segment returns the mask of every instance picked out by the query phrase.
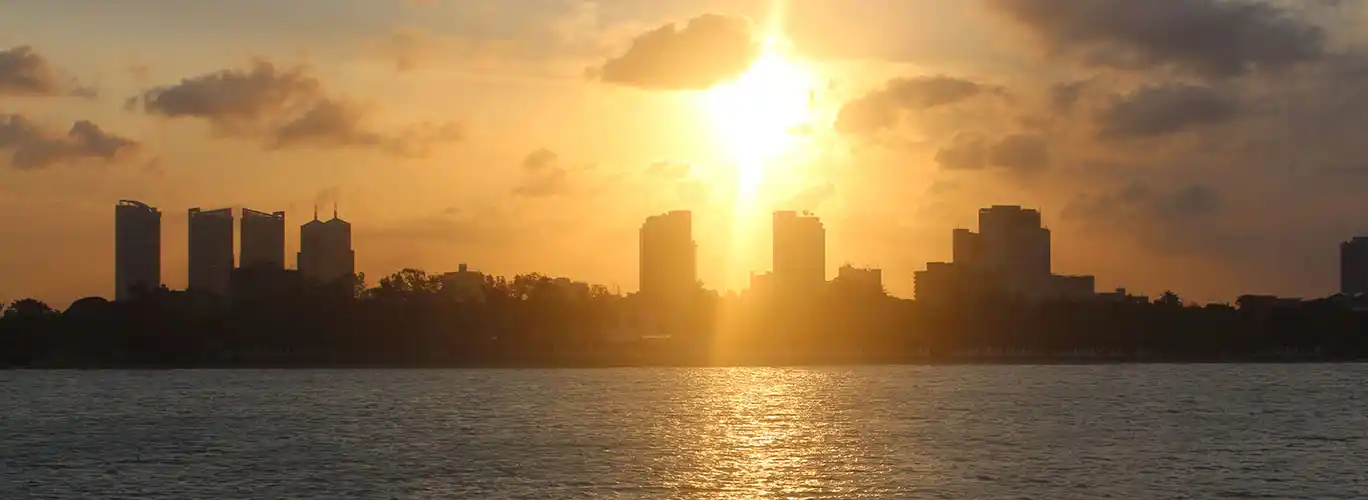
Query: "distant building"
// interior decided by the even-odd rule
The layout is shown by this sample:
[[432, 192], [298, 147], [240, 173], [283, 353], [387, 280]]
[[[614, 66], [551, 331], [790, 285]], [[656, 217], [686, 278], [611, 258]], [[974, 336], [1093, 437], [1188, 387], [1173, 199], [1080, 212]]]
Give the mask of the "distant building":
[[442, 285], [441, 292], [443, 296], [459, 302], [471, 302], [482, 303], [486, 300], [485, 289], [486, 280], [484, 274], [478, 271], [470, 270], [466, 264], [462, 263], [456, 272], [446, 273], [439, 276], [439, 280]]
[[783, 293], [794, 293], [811, 292], [819, 289], [826, 281], [825, 260], [825, 230], [820, 218], [807, 213], [800, 214], [793, 211], [780, 211], [773, 214], [773, 226], [772, 259], [774, 285]]
[[264, 267], [275, 269], [285, 269], [285, 212], [281, 211], [269, 213], [243, 208], [240, 224], [240, 237], [239, 266], [243, 268]]
[[659, 303], [676, 303], [689, 297], [698, 289], [697, 273], [696, 244], [692, 237], [692, 219], [690, 211], [673, 211], [665, 214], [648, 217], [639, 230], [639, 283], [640, 295], [646, 300]]
[[1278, 309], [1294, 308], [1302, 305], [1305, 301], [1301, 298], [1281, 297], [1270, 295], [1261, 295], [1247, 294], [1238, 297], [1236, 303], [1239, 309], [1243, 311], [1268, 311]]
[[299, 296], [304, 290], [302, 277], [298, 271], [261, 265], [256, 266], [243, 266], [233, 270], [231, 277], [231, 298], [235, 301], [272, 301], [282, 297], [290, 297]]
[[349, 277], [355, 274], [355, 254], [351, 247], [351, 224], [338, 217], [335, 207], [333, 218], [325, 222], [319, 220], [316, 212], [314, 219], [301, 227], [300, 250], [297, 257], [299, 270], [308, 284], [319, 285], [332, 284], [343, 278]]
[[928, 263], [927, 269], [914, 274], [915, 296], [919, 302], [942, 304], [988, 297], [999, 297], [1029, 300], [1080, 300], [1091, 298], [1095, 292], [1095, 279], [1091, 276], [1062, 276], [1052, 274], [1050, 231], [1043, 226], [1040, 211], [1020, 207], [999, 205], [979, 210], [979, 234], [963, 228], [953, 231], [953, 263]]
[[234, 237], [233, 226], [234, 218], [230, 208], [207, 210], [192, 207], [189, 211], [189, 280], [187, 290], [194, 292], [208, 293], [224, 296], [229, 295], [231, 284], [231, 274], [234, 267]]
[[1142, 295], [1133, 295], [1129, 294], [1126, 288], [1118, 288], [1113, 292], [1102, 292], [1097, 294], [1098, 299], [1115, 303], [1146, 304], [1150, 303], [1149, 297]]
[[161, 236], [161, 214], [158, 209], [137, 201], [121, 200], [116, 204], [115, 225], [115, 300], [126, 300], [131, 298], [131, 291], [137, 288], [143, 288], [150, 291], [161, 286], [160, 266]]
[[1347, 295], [1368, 294], [1368, 237], [1355, 237], [1348, 241], [1341, 243], [1340, 248], [1340, 293]]
[[586, 300], [590, 298], [591, 294], [591, 288], [590, 284], [586, 282], [576, 281], [563, 277], [559, 277], [552, 280], [553, 287], [560, 293], [562, 298], [569, 300]]
[[865, 294], [876, 295], [884, 295], [883, 279], [882, 270], [873, 268], [857, 268], [847, 264], [840, 267], [836, 278], [831, 282], [837, 287]]

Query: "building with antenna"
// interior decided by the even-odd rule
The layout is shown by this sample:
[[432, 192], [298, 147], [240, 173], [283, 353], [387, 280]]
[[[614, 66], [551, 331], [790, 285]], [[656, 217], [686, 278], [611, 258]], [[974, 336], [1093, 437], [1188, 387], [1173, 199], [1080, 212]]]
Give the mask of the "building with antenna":
[[161, 212], [157, 209], [141, 202], [130, 200], [121, 200], [116, 203], [115, 224], [115, 300], [126, 300], [132, 297], [132, 291], [139, 288], [150, 290], [160, 286]]
[[355, 274], [355, 254], [351, 247], [351, 224], [339, 218], [337, 205], [334, 204], [333, 217], [326, 221], [320, 221], [315, 207], [314, 219], [301, 226], [300, 250], [297, 256], [298, 267], [306, 282], [315, 285], [335, 284], [339, 279], [350, 277]]

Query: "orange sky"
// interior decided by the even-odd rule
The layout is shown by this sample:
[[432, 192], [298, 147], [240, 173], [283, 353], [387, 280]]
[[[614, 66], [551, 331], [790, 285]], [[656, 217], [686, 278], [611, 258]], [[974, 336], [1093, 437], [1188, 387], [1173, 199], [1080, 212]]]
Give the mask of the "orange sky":
[[[673, 209], [694, 209], [702, 279], [712, 288], [742, 288], [748, 272], [768, 269], [768, 211], [805, 208], [822, 216], [828, 229], [829, 274], [843, 262], [882, 267], [891, 293], [911, 296], [911, 273], [929, 261], [948, 260], [951, 228], [973, 227], [978, 206], [1015, 203], [1041, 209], [1054, 235], [1055, 272], [1096, 275], [1099, 289], [1122, 286], [1153, 295], [1170, 288], [1193, 300], [1227, 300], [1246, 292], [1315, 296], [1335, 291], [1338, 241], [1368, 231], [1368, 148], [1360, 138], [1368, 122], [1368, 58], [1358, 29], [1368, 7], [1352, 2], [1174, 0], [1170, 2], [1014, 0], [714, 0], [429, 0], [249, 0], [231, 3], [73, 0], [7, 6], [0, 31], [0, 299], [35, 296], [61, 306], [78, 297], [111, 293], [114, 201], [135, 198], [163, 209], [163, 280], [173, 288], [185, 283], [185, 209], [196, 206], [287, 210], [292, 229], [308, 219], [313, 206], [340, 202], [343, 217], [354, 222], [358, 268], [374, 279], [405, 266], [447, 272], [463, 262], [496, 275], [538, 271], [636, 290], [636, 231], [645, 216]], [[290, 229], [288, 253], [296, 252], [297, 230]]]

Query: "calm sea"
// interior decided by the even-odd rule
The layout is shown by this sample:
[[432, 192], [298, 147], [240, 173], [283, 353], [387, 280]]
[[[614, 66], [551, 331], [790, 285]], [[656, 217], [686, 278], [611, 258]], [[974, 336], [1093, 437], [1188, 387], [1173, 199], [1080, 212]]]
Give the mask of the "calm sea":
[[1064, 499], [1254, 498], [1363, 499], [1368, 493], [1368, 365], [1122, 365], [809, 368], [379, 371], [184, 371], [0, 372], [0, 499], [223, 499], [869, 498]]

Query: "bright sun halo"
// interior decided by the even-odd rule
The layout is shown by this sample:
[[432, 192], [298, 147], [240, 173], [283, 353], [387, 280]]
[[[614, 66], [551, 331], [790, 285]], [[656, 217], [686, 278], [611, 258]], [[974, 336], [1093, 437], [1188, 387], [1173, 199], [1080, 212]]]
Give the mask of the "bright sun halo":
[[813, 118], [812, 105], [815, 77], [809, 70], [789, 57], [787, 48], [781, 37], [771, 37], [765, 44], [762, 54], [748, 71], [735, 80], [709, 90], [705, 97], [714, 128], [732, 160], [737, 163], [739, 188], [744, 192], [753, 192], [763, 178], [765, 172], [777, 159], [794, 151], [803, 141], [804, 134], [798, 129], [810, 126]]

